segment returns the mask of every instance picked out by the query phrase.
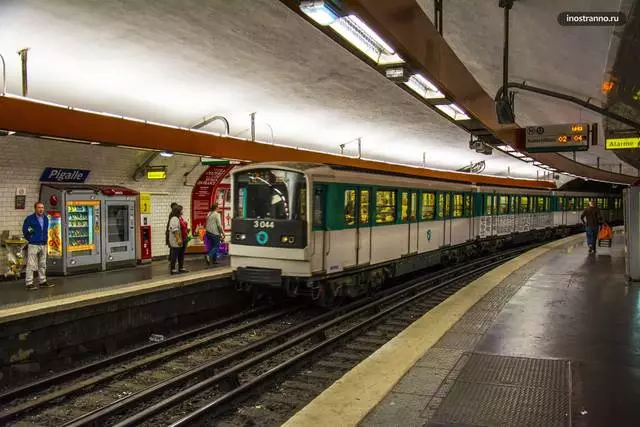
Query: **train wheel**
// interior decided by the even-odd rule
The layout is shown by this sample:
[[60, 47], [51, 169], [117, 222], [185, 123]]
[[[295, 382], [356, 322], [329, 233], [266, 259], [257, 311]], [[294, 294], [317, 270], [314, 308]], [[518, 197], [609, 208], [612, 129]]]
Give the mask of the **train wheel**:
[[319, 291], [318, 304], [323, 307], [327, 308], [331, 308], [335, 307], [336, 303], [336, 297], [331, 286], [327, 283], [322, 283], [320, 286]]

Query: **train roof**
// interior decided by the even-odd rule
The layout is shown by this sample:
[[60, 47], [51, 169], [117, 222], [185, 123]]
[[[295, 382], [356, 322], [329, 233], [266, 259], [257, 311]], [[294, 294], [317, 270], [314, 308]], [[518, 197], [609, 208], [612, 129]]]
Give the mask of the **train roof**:
[[[388, 182], [389, 178], [409, 180], [413, 183], [419, 183], [424, 184], [430, 182], [439, 184], [448, 188], [457, 188], [462, 185], [479, 187], [472, 180], [473, 174], [469, 174], [470, 178], [469, 181], [455, 181], [438, 179], [416, 175], [402, 174], [351, 167], [308, 162], [262, 162], [258, 163], [254, 163], [234, 169], [233, 173], [256, 168], [272, 167], [273, 168], [284, 168], [305, 173], [313, 177], [337, 178], [340, 175], [344, 177], [353, 174], [357, 174], [362, 177], [369, 176], [372, 178], [376, 177]], [[491, 189], [502, 189], [509, 188], [523, 190], [528, 187], [523, 187], [521, 178], [513, 179], [505, 177], [499, 177], [502, 185], [481, 185], [482, 188]], [[529, 180], [532, 184], [530, 190], [546, 191], [555, 190], [555, 184], [551, 184], [549, 188], [540, 188], [539, 181], [533, 180]]]

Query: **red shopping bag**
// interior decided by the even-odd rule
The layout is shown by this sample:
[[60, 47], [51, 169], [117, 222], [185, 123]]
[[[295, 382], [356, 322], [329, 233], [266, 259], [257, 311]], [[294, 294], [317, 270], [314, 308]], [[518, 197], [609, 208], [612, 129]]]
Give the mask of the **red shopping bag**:
[[600, 228], [598, 235], [598, 240], [611, 240], [613, 235], [612, 228], [607, 224], [603, 224]]

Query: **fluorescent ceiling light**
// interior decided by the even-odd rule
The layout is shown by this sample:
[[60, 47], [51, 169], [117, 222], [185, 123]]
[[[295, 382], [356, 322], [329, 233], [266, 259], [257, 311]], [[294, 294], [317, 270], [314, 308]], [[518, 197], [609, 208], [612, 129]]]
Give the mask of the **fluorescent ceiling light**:
[[340, 18], [339, 12], [327, 1], [302, 1], [300, 5], [301, 11], [322, 26], [328, 26], [334, 23], [338, 19]]
[[515, 151], [511, 153], [509, 153], [513, 156], [518, 158], [525, 157], [525, 155], [519, 152]]
[[444, 94], [441, 93], [435, 85], [421, 75], [419, 74], [415, 74], [410, 77], [409, 81], [405, 83], [406, 85], [419, 95], [426, 99], [444, 98]]
[[379, 36], [361, 20], [356, 15], [351, 15], [338, 19], [330, 25], [332, 29], [342, 36], [346, 40], [378, 64], [382, 65], [387, 64], [391, 64], [404, 63], [404, 60]]
[[507, 145], [501, 144], [503, 145], [497, 145], [496, 148], [502, 151], [511, 152], [509, 151], [514, 151], [513, 148]]
[[161, 153], [160, 151], [160, 156], [169, 158], [174, 156], [174, 154], [170, 151], [162, 151]]
[[542, 166], [544, 167], [544, 165], [542, 165], [542, 163], [538, 161], [534, 161], [533, 164], [535, 166]]
[[529, 157], [524, 156], [526, 157], [522, 157], [519, 159], [526, 162], [530, 162], [534, 160], [533, 158]]
[[455, 104], [452, 103], [447, 105], [437, 105], [435, 106], [447, 115], [455, 120], [468, 120], [471, 118], [461, 109]]

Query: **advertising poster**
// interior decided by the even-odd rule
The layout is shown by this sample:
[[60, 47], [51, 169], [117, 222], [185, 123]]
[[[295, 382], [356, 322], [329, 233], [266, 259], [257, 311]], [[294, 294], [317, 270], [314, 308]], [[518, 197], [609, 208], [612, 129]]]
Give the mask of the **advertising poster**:
[[195, 234], [199, 229], [203, 229], [206, 225], [206, 220], [212, 201], [212, 196], [216, 188], [231, 170], [234, 165], [218, 165], [214, 166], [210, 166], [201, 176], [194, 186], [192, 191], [191, 228]]
[[57, 257], [62, 257], [62, 236], [61, 213], [58, 211], [49, 211], [48, 214], [49, 225], [48, 236], [48, 256]]

